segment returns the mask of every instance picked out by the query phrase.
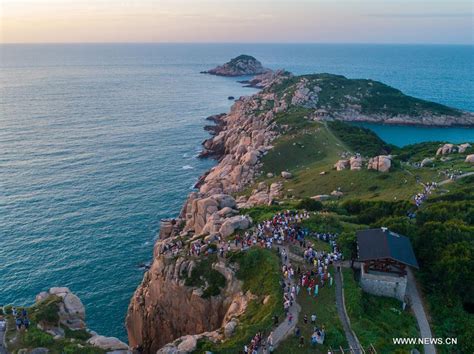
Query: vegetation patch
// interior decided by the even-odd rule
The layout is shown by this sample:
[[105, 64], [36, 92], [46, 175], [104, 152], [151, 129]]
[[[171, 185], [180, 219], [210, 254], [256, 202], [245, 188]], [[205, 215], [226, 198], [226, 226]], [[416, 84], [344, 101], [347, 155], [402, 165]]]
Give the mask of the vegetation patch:
[[332, 121], [328, 122], [328, 126], [334, 134], [336, 136], [344, 142], [354, 152], [360, 153], [361, 155], [366, 156], [373, 157], [373, 156], [389, 154], [394, 147], [386, 143], [375, 133], [369, 129], [353, 125], [340, 121]]
[[267, 336], [272, 328], [274, 316], [282, 317], [283, 311], [283, 293], [280, 284], [281, 275], [279, 258], [275, 252], [267, 249], [253, 248], [245, 252], [232, 254], [229, 261], [236, 264], [239, 268], [236, 274], [237, 278], [243, 281], [243, 288], [244, 292], [249, 291], [257, 297], [250, 302], [245, 312], [239, 319], [239, 323], [233, 336], [229, 339], [219, 344], [214, 344], [207, 341], [199, 341], [197, 352], [202, 353], [207, 350], [219, 353], [234, 353], [250, 342], [251, 338], [259, 331], [266, 333]]
[[225, 277], [219, 272], [212, 268], [212, 264], [217, 261], [217, 256], [214, 254], [207, 257], [201, 259], [192, 270], [190, 276], [184, 275], [185, 281], [185, 286], [198, 287], [203, 288], [203, 293], [202, 297], [206, 298], [219, 295], [222, 289], [225, 287], [226, 281]]
[[[407, 353], [416, 346], [409, 345], [394, 345], [391, 339], [400, 337], [411, 338], [418, 338], [419, 334], [415, 317], [409, 311], [402, 311], [401, 302], [395, 299], [373, 295], [363, 292], [354, 279], [354, 272], [350, 269], [343, 269], [344, 281], [344, 288], [346, 307], [351, 323], [352, 328], [356, 334], [360, 342], [362, 347], [367, 348], [372, 344], [379, 353]], [[422, 351], [421, 346], [417, 346], [418, 350]]]

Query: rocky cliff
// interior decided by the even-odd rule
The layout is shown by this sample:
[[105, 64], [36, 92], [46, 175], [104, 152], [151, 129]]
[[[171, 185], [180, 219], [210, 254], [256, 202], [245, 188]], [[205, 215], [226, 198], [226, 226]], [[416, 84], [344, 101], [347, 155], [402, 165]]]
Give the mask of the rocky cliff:
[[[203, 295], [207, 288], [186, 285], [185, 277], [190, 278], [194, 269], [202, 259], [192, 251], [198, 249], [199, 254], [203, 254], [208, 246], [208, 241], [218, 237], [227, 237], [236, 230], [249, 228], [251, 221], [247, 216], [238, 215], [237, 202], [230, 194], [240, 191], [248, 184], [253, 182], [258, 170], [260, 157], [271, 148], [271, 142], [278, 134], [274, 129], [273, 110], [267, 111], [265, 101], [274, 97], [267, 94], [257, 94], [250, 97], [244, 97], [237, 100], [228, 114], [210, 118], [220, 126], [214, 131], [214, 136], [204, 142], [203, 156], [213, 156], [219, 160], [218, 164], [200, 179], [197, 185], [199, 191], [190, 193], [179, 216], [173, 221], [164, 221], [160, 233], [160, 238], [155, 245], [153, 263], [131, 301], [126, 321], [130, 345], [134, 347], [140, 346], [147, 353], [153, 353], [166, 344], [182, 336], [210, 332], [208, 337], [216, 339], [225, 334], [224, 328], [232, 327], [232, 319], [245, 308], [247, 294], [243, 294], [231, 270], [216, 262], [213, 267], [225, 275], [226, 285], [218, 295], [205, 297]], [[186, 343], [196, 341], [191, 338], [187, 338]], [[223, 329], [219, 333], [213, 331]]]

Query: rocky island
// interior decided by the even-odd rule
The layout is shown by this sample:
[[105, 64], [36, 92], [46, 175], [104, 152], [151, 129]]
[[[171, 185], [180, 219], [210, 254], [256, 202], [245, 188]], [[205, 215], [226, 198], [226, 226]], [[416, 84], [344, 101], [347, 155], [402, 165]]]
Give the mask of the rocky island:
[[240, 55], [232, 59], [228, 62], [215, 68], [203, 72], [201, 73], [205, 73], [220, 76], [226, 76], [230, 77], [245, 76], [262, 74], [271, 70], [267, 69], [262, 66], [261, 62], [252, 56], [248, 55]]
[[[339, 75], [319, 74], [296, 76], [286, 71], [267, 71], [254, 57], [240, 56], [208, 73], [217, 75], [232, 76], [259, 74], [249, 82], [262, 90], [250, 96], [237, 99], [228, 113], [208, 117], [215, 124], [205, 127], [213, 135], [204, 141], [201, 157], [214, 157], [218, 163], [202, 176], [186, 200], [179, 215], [161, 221], [159, 238], [154, 245], [153, 260], [131, 300], [126, 319], [130, 350], [114, 339], [104, 340], [112, 349], [148, 353], [234, 353], [259, 339], [260, 330], [273, 337], [271, 345], [282, 353], [299, 352], [298, 338], [291, 335], [299, 326], [308, 340], [311, 336], [307, 315], [314, 311], [319, 317], [313, 321], [327, 330], [320, 346], [322, 352], [349, 345], [355, 339], [359, 346], [367, 348], [375, 344], [380, 352], [421, 349], [415, 346], [394, 347], [380, 331], [379, 320], [392, 336], [420, 337], [412, 310], [399, 312], [397, 303], [364, 296], [364, 303], [373, 310], [369, 318], [351, 268], [344, 269], [346, 291], [350, 293], [352, 303], [346, 314], [352, 321], [355, 330], [348, 333], [339, 319], [334, 287], [325, 286], [315, 301], [302, 290], [289, 311], [294, 320], [289, 326], [284, 314], [287, 298], [285, 269], [289, 260], [303, 269], [307, 267], [305, 255], [309, 248], [326, 254], [341, 253], [347, 259], [353, 257], [355, 231], [362, 228], [387, 226], [413, 237], [415, 250], [422, 265], [434, 262], [424, 248], [427, 244], [440, 254], [450, 242], [468, 243], [473, 231], [471, 205], [474, 168], [471, 142], [456, 146], [440, 142], [426, 143], [400, 148], [387, 144], [371, 131], [344, 123], [354, 121], [439, 126], [474, 126], [474, 114], [405, 95], [400, 91], [377, 81], [349, 79]], [[274, 222], [283, 216], [298, 215], [298, 229], [303, 228], [309, 237], [300, 243], [269, 245], [259, 239], [255, 226]], [[459, 276], [452, 284], [451, 295], [458, 307], [469, 301], [472, 283]], [[432, 303], [433, 327], [437, 335], [445, 335], [440, 324], [446, 313], [440, 303]], [[93, 352], [101, 341], [101, 337], [91, 332], [83, 345]], [[452, 322], [459, 336], [468, 342], [469, 335], [459, 317]], [[431, 239], [441, 228], [455, 239], [437, 244]], [[428, 281], [439, 282], [451, 275], [439, 272], [433, 280], [427, 271]], [[58, 290], [42, 295], [50, 299]], [[430, 299], [439, 296], [435, 287]], [[440, 214], [446, 223], [438, 225]], [[453, 216], [447, 209], [457, 211]]]

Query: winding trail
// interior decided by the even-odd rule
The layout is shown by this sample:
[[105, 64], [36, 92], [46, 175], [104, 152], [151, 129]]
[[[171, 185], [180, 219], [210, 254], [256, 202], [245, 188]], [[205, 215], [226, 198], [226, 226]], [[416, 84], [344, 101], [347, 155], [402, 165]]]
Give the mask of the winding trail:
[[354, 331], [352, 330], [349, 318], [346, 311], [344, 295], [343, 287], [342, 268], [339, 268], [335, 273], [336, 299], [337, 311], [343, 327], [347, 341], [349, 345], [351, 353], [362, 353], [360, 344], [358, 339]]
[[[407, 269], [407, 275], [408, 279], [406, 292], [410, 302], [411, 307], [417, 321], [420, 332], [420, 338], [432, 338], [432, 334], [426, 313], [419, 292], [417, 288], [416, 280], [411, 270]], [[435, 348], [433, 344], [424, 344], [424, 354], [435, 354], [436, 352]]]
[[[289, 309], [289, 313], [293, 316], [292, 322], [290, 323], [288, 322], [288, 318], [285, 318], [283, 322], [278, 325], [272, 332], [273, 346], [275, 348], [285, 339], [290, 335], [294, 333], [295, 328], [298, 322], [300, 311], [301, 313], [301, 306], [295, 301]], [[282, 249], [284, 249], [288, 257], [286, 261], [283, 255], [281, 258], [282, 264], [289, 265], [291, 264], [290, 259], [294, 258], [298, 256], [292, 254], [287, 246], [283, 246]], [[296, 283], [293, 277], [289, 281], [292, 287]]]
[[450, 183], [459, 179], [473, 175], [474, 175], [474, 172], [469, 172], [465, 173], [455, 177], [454, 180], [450, 179], [448, 179], [438, 183], [438, 185], [442, 185]]

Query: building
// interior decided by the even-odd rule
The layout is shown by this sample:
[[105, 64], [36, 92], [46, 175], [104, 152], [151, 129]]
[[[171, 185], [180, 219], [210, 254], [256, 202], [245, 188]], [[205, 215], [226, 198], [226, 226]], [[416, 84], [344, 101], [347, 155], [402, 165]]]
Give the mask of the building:
[[409, 238], [390, 231], [386, 228], [379, 228], [360, 231], [357, 232], [357, 241], [358, 259], [361, 263], [361, 274], [360, 283], [363, 290], [372, 294], [397, 298], [404, 302], [407, 283], [407, 267], [419, 268]]

